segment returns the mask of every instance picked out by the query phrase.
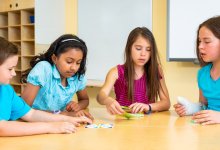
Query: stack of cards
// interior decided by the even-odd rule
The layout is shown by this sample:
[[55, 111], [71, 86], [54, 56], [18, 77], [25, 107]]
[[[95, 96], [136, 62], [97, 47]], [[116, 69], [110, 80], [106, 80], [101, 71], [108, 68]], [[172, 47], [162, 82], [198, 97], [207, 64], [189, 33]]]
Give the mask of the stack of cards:
[[119, 116], [121, 116], [127, 118], [125, 119], [137, 118], [142, 117], [145, 115], [141, 113], [137, 113], [135, 114], [131, 113], [131, 109], [130, 108], [126, 106], [122, 106], [122, 109], [126, 112], [123, 114]]
[[85, 128], [113, 128], [113, 124], [88, 124], [90, 125], [86, 125]]

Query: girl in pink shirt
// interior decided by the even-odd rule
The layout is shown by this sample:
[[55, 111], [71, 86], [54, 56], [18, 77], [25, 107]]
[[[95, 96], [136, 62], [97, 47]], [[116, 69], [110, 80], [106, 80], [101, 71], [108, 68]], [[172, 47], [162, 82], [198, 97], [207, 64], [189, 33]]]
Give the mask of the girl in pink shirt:
[[[97, 101], [101, 104], [106, 106], [108, 111], [112, 114], [123, 114], [124, 110], [120, 106], [128, 106], [131, 110], [132, 113], [142, 112], [149, 113], [152, 111], [161, 111], [168, 110], [170, 106], [169, 94], [166, 86], [163, 74], [162, 69], [159, 64], [159, 60], [156, 43], [153, 35], [151, 31], [145, 27], [138, 27], [132, 30], [128, 38], [127, 43], [125, 50], [125, 63], [122, 65], [118, 65], [110, 70], [107, 75], [105, 82], [99, 93], [97, 97]], [[109, 97], [109, 93], [113, 87], [116, 95], [116, 99]], [[160, 99], [158, 102], [158, 95]]]

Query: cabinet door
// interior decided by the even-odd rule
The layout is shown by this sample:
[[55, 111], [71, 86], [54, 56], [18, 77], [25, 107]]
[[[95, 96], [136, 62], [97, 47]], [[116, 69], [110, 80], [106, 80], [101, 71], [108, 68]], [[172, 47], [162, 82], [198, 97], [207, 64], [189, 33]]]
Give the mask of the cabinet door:
[[4, 3], [4, 11], [17, 10], [19, 9], [19, 0], [6, 0]]
[[1, 13], [3, 11], [20, 10], [21, 9], [34, 8], [34, 0], [1, 0], [0, 3], [0, 9]]
[[4, 12], [9, 10], [9, 1], [11, 0], [0, 0], [0, 12]]
[[34, 8], [34, 6], [35, 2], [34, 4], [35, 0], [15, 0], [13, 1], [17, 1], [19, 9], [25, 9], [30, 8]]

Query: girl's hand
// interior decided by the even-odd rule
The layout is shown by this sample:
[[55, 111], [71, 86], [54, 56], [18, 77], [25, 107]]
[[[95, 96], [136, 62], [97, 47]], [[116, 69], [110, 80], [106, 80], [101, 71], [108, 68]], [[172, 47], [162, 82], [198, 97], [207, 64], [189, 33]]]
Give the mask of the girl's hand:
[[75, 133], [77, 129], [76, 128], [74, 125], [74, 124], [67, 122], [50, 122], [49, 125], [49, 133], [53, 133], [55, 134], [62, 133], [66, 133], [70, 134], [71, 133]]
[[185, 107], [182, 105], [178, 103], [172, 106], [174, 107], [176, 112], [180, 117], [185, 116], [186, 112]]
[[106, 107], [108, 111], [111, 115], [122, 114], [126, 112], [121, 108], [121, 107], [119, 103], [115, 100], [109, 100], [109, 101], [106, 105]]
[[80, 109], [80, 107], [78, 103], [73, 101], [71, 101], [71, 102], [67, 104], [66, 109], [66, 110], [70, 112], [71, 111], [79, 111]]
[[148, 112], [149, 108], [150, 107], [146, 104], [142, 103], [134, 103], [129, 106], [129, 107], [132, 111], [132, 113], [144, 112]]
[[94, 120], [93, 116], [87, 111], [85, 110], [80, 110], [76, 112], [75, 111], [75, 116], [78, 117], [85, 116], [92, 120]]
[[216, 124], [220, 123], [220, 112], [215, 111], [211, 110], [202, 110], [202, 111], [195, 113], [192, 118], [196, 123], [199, 123], [203, 125]]
[[91, 124], [92, 122], [92, 120], [84, 116], [80, 116], [82, 117], [70, 117], [70, 120], [68, 120], [76, 126], [79, 126], [81, 124], [79, 123], [88, 124], [86, 123]]

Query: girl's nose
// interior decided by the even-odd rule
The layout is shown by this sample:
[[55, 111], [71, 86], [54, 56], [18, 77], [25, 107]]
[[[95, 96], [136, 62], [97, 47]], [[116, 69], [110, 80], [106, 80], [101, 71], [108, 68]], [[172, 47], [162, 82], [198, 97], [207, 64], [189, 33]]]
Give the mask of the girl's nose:
[[70, 66], [72, 67], [70, 69], [76, 72], [78, 67], [76, 66], [78, 65], [74, 64]]
[[204, 45], [201, 41], [198, 46], [199, 49], [203, 49], [204, 47]]
[[17, 76], [16, 75], [15, 69], [12, 69], [11, 75], [13, 76]]
[[141, 53], [142, 56], [145, 56], [146, 55], [146, 51], [144, 50], [142, 50]]

